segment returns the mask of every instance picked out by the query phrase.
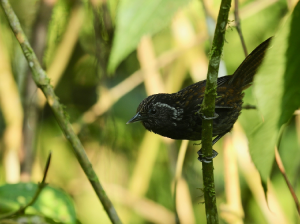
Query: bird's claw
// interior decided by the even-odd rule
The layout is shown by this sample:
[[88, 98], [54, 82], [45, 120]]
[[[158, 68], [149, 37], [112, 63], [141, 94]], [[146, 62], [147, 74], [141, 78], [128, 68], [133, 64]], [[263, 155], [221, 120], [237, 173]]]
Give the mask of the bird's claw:
[[205, 120], [212, 120], [217, 118], [220, 116], [216, 113], [215, 112], [213, 117], [206, 117], [206, 116], [202, 114], [202, 119]]
[[248, 109], [246, 110], [253, 109], [257, 109], [256, 106], [252, 105], [248, 105], [250, 104], [242, 106], [242, 109]]
[[212, 152], [212, 156], [208, 157], [204, 157], [202, 151], [202, 149], [201, 149], [196, 153], [199, 155], [198, 160], [201, 162], [207, 163], [211, 163], [213, 158], [215, 158], [218, 154], [219, 153], [214, 150]]

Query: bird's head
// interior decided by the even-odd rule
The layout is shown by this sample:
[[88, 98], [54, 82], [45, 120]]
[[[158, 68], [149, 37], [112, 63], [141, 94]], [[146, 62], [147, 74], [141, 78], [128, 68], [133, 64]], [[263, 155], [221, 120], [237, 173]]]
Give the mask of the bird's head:
[[148, 97], [141, 102], [137, 108], [136, 115], [127, 122], [127, 124], [133, 123], [139, 121], [141, 121], [146, 129], [154, 132], [160, 134], [161, 129], [167, 129], [176, 127], [178, 121], [182, 120], [183, 115], [183, 111], [180, 107], [176, 106], [176, 101], [174, 106], [173, 94], [156, 94]]

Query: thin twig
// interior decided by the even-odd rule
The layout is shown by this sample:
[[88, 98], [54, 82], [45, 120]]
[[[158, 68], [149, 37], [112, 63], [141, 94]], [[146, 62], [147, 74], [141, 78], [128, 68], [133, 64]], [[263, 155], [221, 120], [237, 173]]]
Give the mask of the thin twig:
[[79, 139], [75, 133], [69, 121], [69, 115], [64, 111], [63, 107], [60, 103], [58, 97], [55, 95], [53, 87], [50, 84], [50, 80], [47, 76], [45, 71], [43, 70], [22, 29], [19, 21], [9, 3], [8, 0], [0, 0], [0, 2], [5, 13], [12, 30], [14, 33], [21, 47], [31, 69], [33, 78], [36, 84], [43, 92], [47, 99], [47, 101], [55, 116], [58, 123], [66, 138], [68, 139], [72, 146], [76, 157], [81, 166], [94, 189], [94, 190], [102, 204], [112, 223], [121, 223], [116, 211], [111, 202], [107, 196], [86, 154], [83, 146]]
[[278, 149], [276, 146], [275, 150], [275, 154], [276, 164], [277, 164], [279, 169], [283, 176], [290, 191], [295, 203], [297, 210], [297, 211], [300, 216], [300, 204], [296, 194], [286, 174], [281, 158], [278, 151]]
[[[223, 49], [225, 38], [226, 27], [228, 22], [228, 15], [230, 10], [231, 4], [231, 0], [222, 0], [217, 21], [211, 52], [207, 76], [206, 86], [204, 99], [201, 108], [205, 117], [214, 117], [215, 111], [215, 99], [217, 86], [217, 82], [219, 66]], [[204, 195], [205, 201], [205, 205], [207, 224], [212, 224], [219, 223], [216, 203], [215, 184], [214, 185], [213, 161], [209, 163], [202, 162], [203, 173]], [[212, 157], [212, 128], [213, 120], [203, 120], [202, 125], [202, 148], [204, 157]]]
[[248, 54], [245, 42], [243, 36], [241, 28], [240, 20], [239, 15], [239, 8], [238, 4], [239, 6], [238, 0], [235, 0], [235, 8], [234, 12], [236, 28], [240, 38], [244, 52], [246, 58], [248, 55]]
[[27, 208], [35, 203], [39, 196], [42, 191], [47, 185], [45, 182], [47, 175], [50, 164], [51, 158], [51, 152], [50, 152], [48, 157], [44, 171], [44, 173], [43, 177], [42, 182], [38, 184], [38, 187], [33, 197], [30, 202], [26, 205], [21, 207], [16, 211], [12, 213], [1, 217], [0, 219], [5, 219], [15, 217], [15, 216], [25, 214], [25, 211]]

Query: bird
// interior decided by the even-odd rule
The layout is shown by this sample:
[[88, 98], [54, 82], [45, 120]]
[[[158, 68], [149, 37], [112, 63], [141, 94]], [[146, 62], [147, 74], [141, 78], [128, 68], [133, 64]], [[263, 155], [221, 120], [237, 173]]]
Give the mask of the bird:
[[[129, 124], [140, 121], [148, 131], [153, 132], [162, 136], [177, 140], [188, 140], [197, 141], [202, 139], [202, 119], [207, 119], [201, 113], [201, 107], [204, 97], [206, 85], [206, 79], [188, 86], [180, 91], [171, 94], [165, 93], [160, 93], [149, 96], [142, 101], [137, 108], [136, 113], [126, 124]], [[272, 37], [270, 37], [253, 50], [244, 60], [232, 75], [225, 76], [217, 78], [217, 95], [215, 101], [215, 117], [213, 120], [213, 127], [212, 136], [215, 137], [212, 141], [212, 146], [231, 130], [241, 113], [244, 94], [244, 90], [251, 86], [253, 78], [262, 62], [271, 41]], [[218, 154], [214, 149], [212, 157], [204, 157], [200, 148], [198, 152], [198, 159], [203, 162], [209, 163]]]

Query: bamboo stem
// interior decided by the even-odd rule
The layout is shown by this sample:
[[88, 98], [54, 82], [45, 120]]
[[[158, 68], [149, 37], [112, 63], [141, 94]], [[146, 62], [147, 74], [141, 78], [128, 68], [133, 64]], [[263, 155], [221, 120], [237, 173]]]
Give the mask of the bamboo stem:
[[[217, 21], [211, 52], [207, 76], [205, 95], [202, 106], [201, 107], [201, 111], [205, 117], [214, 117], [215, 112], [215, 100], [217, 85], [218, 73], [225, 37], [226, 28], [228, 21], [228, 16], [231, 5], [231, 0], [222, 0]], [[203, 173], [204, 193], [206, 214], [207, 224], [212, 224], [219, 223], [216, 201], [213, 167], [213, 160], [209, 163], [202, 162]], [[202, 145], [203, 155], [206, 157], [212, 157], [212, 130], [213, 120], [203, 120], [202, 125]]]
[[33, 78], [36, 84], [43, 92], [47, 99], [47, 101], [53, 112], [59, 125], [65, 136], [71, 144], [73, 148], [76, 157], [81, 166], [94, 189], [94, 190], [102, 204], [112, 223], [121, 223], [116, 211], [101, 185], [97, 176], [86, 154], [83, 146], [79, 139], [75, 133], [70, 123], [68, 118], [68, 114], [64, 111], [63, 107], [60, 103], [58, 97], [55, 95], [53, 87], [50, 84], [50, 80], [47, 76], [46, 72], [43, 70], [22, 29], [19, 21], [10, 5], [9, 0], [0, 0], [1, 5], [5, 13], [12, 30], [14, 33], [19, 43], [31, 69]]

